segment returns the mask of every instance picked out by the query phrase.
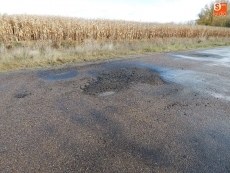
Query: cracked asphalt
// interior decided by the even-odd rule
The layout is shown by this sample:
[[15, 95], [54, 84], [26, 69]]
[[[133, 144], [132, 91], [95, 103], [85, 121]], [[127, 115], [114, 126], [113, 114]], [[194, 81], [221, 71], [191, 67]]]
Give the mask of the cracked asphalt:
[[170, 172], [219, 173], [230, 172], [230, 70], [230, 47], [219, 47], [211, 49], [203, 49], [190, 51], [145, 55], [101, 62], [76, 65], [67, 65], [60, 67], [18, 70], [0, 73], [0, 172], [7, 173], [35, 172], [50, 173], [89, 172]]

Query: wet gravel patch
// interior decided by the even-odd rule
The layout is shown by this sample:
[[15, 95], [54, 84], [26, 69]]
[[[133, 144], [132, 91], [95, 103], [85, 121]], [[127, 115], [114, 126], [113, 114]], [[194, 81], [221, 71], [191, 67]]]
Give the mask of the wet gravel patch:
[[99, 74], [96, 79], [93, 80], [86, 85], [82, 88], [84, 93], [86, 94], [95, 95], [99, 93], [107, 92], [112, 91], [112, 92], [116, 92], [129, 88], [131, 85], [139, 83], [143, 83], [153, 85], [160, 85], [165, 83], [159, 76], [157, 72], [153, 70], [147, 68], [141, 67], [130, 67], [128, 68], [123, 68], [112, 70], [108, 72], [103, 73], [99, 73]]
[[50, 71], [40, 72], [38, 75], [38, 77], [45, 79], [43, 80], [52, 81], [63, 80], [76, 77], [78, 74], [79, 73], [75, 70], [69, 70], [65, 71], [59, 70], [52, 70], [54, 71]]

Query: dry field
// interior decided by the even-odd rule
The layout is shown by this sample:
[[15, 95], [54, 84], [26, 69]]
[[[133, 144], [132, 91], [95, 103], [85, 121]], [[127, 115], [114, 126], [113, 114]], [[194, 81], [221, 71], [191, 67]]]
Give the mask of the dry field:
[[77, 18], [50, 16], [18, 15], [0, 15], [0, 70], [4, 70], [20, 68], [61, 64], [71, 62], [88, 61], [127, 55], [141, 54], [151, 52], [156, 52], [180, 50], [223, 45], [230, 45], [230, 28], [225, 28], [190, 25], [160, 24], [122, 21], [100, 20], [89, 20]]
[[0, 17], [0, 42], [19, 41], [42, 40], [62, 41], [67, 40], [83, 42], [86, 40], [94, 40], [101, 41], [110, 40], [128, 40], [130, 41], [138, 39], [171, 38], [173, 37], [178, 38], [188, 38], [211, 37], [230, 37], [230, 29], [226, 28], [212, 27], [198, 26], [184, 25], [162, 24], [147, 23], [133, 22], [119, 21], [103, 20], [87, 20], [75, 18], [45, 16], [12, 15], [11, 16], [5, 15]]

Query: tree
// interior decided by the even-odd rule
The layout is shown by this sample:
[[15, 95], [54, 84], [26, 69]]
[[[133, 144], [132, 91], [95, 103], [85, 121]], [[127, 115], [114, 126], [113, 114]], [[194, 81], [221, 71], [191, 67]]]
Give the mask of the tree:
[[[196, 21], [197, 24], [200, 25], [218, 26], [226, 27], [230, 27], [230, 1], [228, 0], [223, 1], [217, 0], [215, 2], [211, 2], [209, 5], [205, 5], [205, 6], [198, 15], [198, 19]], [[228, 6], [227, 16], [214, 16], [213, 11], [214, 7], [214, 3], [218, 3], [219, 2], [227, 2]]]

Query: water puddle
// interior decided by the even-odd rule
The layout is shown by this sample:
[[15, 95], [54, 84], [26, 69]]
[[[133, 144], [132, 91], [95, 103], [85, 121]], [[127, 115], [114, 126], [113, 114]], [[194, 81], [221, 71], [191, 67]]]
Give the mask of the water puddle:
[[224, 99], [230, 101], [230, 89], [229, 91], [230, 85], [230, 79], [217, 75], [199, 72], [188, 70], [181, 70], [156, 66], [149, 64], [142, 63], [138, 62], [134, 63], [139, 66], [146, 67], [157, 71], [162, 79], [167, 82], [171, 82], [183, 85], [194, 89], [195, 90], [206, 93], [216, 98]]
[[229, 65], [230, 61], [230, 57], [206, 57], [198, 56], [194, 57], [196, 56], [186, 55], [174, 55], [172, 56], [177, 57], [185, 59], [200, 61], [206, 62], [210, 62], [210, 64], [217, 65], [225, 66], [229, 66], [230, 64]]
[[192, 53], [182, 54], [169, 54], [172, 56], [177, 58], [181, 58], [191, 60], [206, 62], [207, 64], [207, 61], [209, 65], [217, 65], [221, 66], [230, 67], [230, 54], [229, 47], [224, 47], [226, 48], [219, 48], [207, 50], [196, 51]]
[[65, 72], [58, 73], [50, 72], [40, 73], [39, 76], [40, 77], [46, 80], [50, 81], [63, 80], [76, 77], [78, 74], [78, 72], [74, 70]]

